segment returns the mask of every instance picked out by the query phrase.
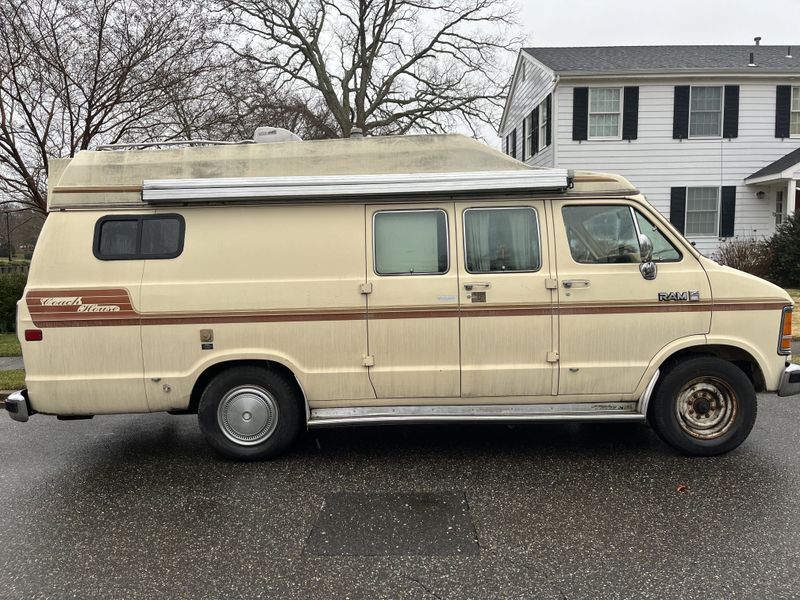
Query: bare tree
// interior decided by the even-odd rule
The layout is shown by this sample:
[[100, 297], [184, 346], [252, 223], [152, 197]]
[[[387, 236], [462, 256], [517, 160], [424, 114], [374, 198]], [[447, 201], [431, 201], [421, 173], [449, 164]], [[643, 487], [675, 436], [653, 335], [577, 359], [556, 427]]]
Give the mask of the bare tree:
[[193, 10], [187, 0], [164, 3], [159, 0], [5, 0], [0, 6], [0, 203], [15, 203], [45, 211], [46, 207], [45, 183], [50, 156], [72, 156], [96, 143], [116, 141], [149, 133], [175, 100], [176, 93], [211, 67], [214, 54], [205, 12]]
[[299, 85], [320, 95], [342, 136], [349, 136], [354, 127], [377, 133], [440, 132], [460, 126], [471, 127], [474, 134], [480, 124], [496, 124], [508, 79], [506, 62], [512, 49], [518, 44], [515, 6], [508, 0], [213, 0], [232, 30], [228, 46], [242, 59], [276, 77], [276, 89], [296, 89]]

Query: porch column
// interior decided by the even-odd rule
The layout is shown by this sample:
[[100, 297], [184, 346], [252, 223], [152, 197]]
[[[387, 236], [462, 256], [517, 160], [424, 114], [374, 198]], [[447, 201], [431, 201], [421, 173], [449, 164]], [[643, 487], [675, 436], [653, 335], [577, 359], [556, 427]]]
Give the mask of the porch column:
[[789, 179], [787, 188], [786, 211], [787, 217], [791, 216], [795, 210], [796, 181], [795, 179]]

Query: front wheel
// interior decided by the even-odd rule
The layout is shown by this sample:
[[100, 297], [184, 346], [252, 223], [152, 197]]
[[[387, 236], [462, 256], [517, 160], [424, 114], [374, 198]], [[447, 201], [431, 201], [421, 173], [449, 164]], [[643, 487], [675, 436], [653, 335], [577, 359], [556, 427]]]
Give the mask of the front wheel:
[[198, 419], [200, 427], [210, 445], [218, 452], [230, 458], [241, 460], [261, 460], [271, 458], [285, 451], [298, 436], [302, 426], [302, 399], [296, 388], [282, 376], [265, 368], [254, 366], [240, 366], [222, 372], [211, 381], [202, 394], [198, 408]]
[[755, 422], [757, 411], [756, 393], [750, 380], [740, 369], [731, 363], [715, 357], [696, 357], [681, 363], [668, 372], [659, 386], [650, 407], [649, 420], [660, 437], [667, 443], [685, 454], [703, 456], [719, 455], [738, 447], [748, 436]]

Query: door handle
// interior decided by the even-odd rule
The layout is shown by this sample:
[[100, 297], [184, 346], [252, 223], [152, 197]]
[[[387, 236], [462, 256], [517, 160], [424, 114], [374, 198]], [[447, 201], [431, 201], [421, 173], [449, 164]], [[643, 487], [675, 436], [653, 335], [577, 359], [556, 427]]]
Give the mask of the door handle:
[[491, 287], [491, 284], [487, 282], [475, 282], [469, 283], [464, 284], [464, 289], [467, 291], [471, 291], [476, 288], [482, 288], [487, 289]]
[[562, 283], [563, 287], [569, 289], [577, 287], [589, 287], [591, 281], [583, 279], [576, 279], [574, 280], [563, 280]]

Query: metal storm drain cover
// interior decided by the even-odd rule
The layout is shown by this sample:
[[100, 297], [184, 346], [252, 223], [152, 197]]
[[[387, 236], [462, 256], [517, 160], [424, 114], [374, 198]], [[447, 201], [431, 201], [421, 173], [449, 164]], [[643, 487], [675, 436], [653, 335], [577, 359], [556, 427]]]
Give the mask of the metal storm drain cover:
[[477, 555], [479, 551], [475, 530], [470, 519], [468, 506], [464, 493], [336, 493], [327, 496], [305, 547], [306, 554], [327, 556], [344, 555], [369, 556], [431, 555]]

